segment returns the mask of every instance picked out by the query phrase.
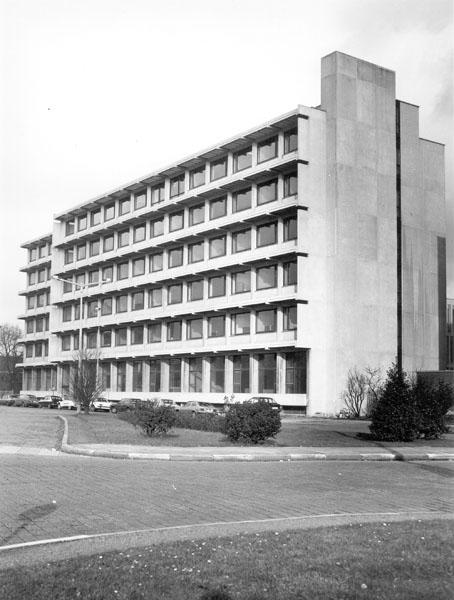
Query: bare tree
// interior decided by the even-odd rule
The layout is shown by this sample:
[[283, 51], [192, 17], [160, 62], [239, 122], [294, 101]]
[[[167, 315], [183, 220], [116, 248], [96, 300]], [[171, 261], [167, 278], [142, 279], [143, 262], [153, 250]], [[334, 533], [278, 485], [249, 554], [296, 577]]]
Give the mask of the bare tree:
[[379, 368], [374, 369], [368, 366], [364, 369], [365, 375], [367, 382], [367, 403], [366, 414], [369, 415], [381, 396], [383, 389], [383, 380], [381, 372]]
[[362, 408], [367, 396], [368, 387], [366, 376], [355, 367], [349, 370], [347, 377], [346, 388], [342, 395], [344, 403], [352, 417], [359, 417], [361, 414]]
[[22, 332], [20, 328], [16, 326], [5, 323], [0, 325], [0, 355], [3, 359], [4, 366], [6, 373], [6, 384], [10, 391], [19, 391], [15, 389], [20, 387], [20, 377], [15, 365], [19, 362], [21, 355], [21, 350], [19, 340], [22, 336]]
[[79, 413], [81, 409], [88, 415], [91, 403], [103, 393], [104, 389], [102, 381], [98, 374], [99, 350], [83, 349], [75, 353], [74, 357], [75, 363], [70, 382], [71, 395], [78, 408]]

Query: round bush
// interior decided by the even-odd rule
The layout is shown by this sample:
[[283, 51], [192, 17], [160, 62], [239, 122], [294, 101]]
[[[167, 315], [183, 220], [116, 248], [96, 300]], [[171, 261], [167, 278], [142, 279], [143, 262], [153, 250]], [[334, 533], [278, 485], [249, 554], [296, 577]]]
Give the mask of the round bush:
[[245, 441], [256, 444], [276, 435], [280, 431], [281, 425], [281, 421], [279, 412], [275, 410], [266, 402], [262, 401], [251, 403], [236, 404], [231, 406], [225, 417], [225, 432], [229, 439], [233, 441]]

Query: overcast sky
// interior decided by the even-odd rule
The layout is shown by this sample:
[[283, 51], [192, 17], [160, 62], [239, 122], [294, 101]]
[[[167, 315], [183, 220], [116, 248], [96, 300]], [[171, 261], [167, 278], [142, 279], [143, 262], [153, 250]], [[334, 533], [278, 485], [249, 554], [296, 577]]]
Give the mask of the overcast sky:
[[25, 276], [17, 270], [26, 263], [26, 252], [19, 248], [20, 243], [51, 231], [53, 214], [102, 193], [303, 104], [315, 107], [320, 101], [320, 58], [336, 49], [397, 71], [397, 98], [420, 105], [420, 136], [447, 144], [447, 180], [449, 283], [448, 294], [454, 298], [453, 64], [453, 0], [171, 0], [0, 0], [1, 31], [0, 196], [1, 200], [0, 251], [0, 322], [14, 322], [18, 314], [24, 312], [24, 302], [16, 293], [25, 287]]

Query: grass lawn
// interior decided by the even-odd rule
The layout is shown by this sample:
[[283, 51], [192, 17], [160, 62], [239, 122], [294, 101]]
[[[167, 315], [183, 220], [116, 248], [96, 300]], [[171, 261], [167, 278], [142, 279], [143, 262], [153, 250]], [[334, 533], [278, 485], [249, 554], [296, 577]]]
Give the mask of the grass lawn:
[[415, 521], [357, 525], [275, 533], [271, 532], [170, 543], [96, 555], [40, 565], [6, 570], [0, 573], [0, 597], [10, 600], [50, 600], [81, 598], [85, 600], [125, 599], [176, 600], [276, 600], [381, 599], [385, 600], [452, 599], [454, 566], [451, 558], [454, 551], [454, 528], [451, 521]]

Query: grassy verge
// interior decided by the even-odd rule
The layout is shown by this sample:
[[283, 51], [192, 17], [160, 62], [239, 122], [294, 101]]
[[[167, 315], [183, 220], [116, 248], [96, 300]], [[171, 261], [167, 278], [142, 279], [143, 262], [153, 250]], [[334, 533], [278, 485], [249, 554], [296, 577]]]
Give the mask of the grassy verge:
[[87, 600], [121, 599], [186, 600], [294, 600], [306, 598], [313, 600], [342, 599], [447, 599], [452, 597], [454, 536], [452, 524], [448, 521], [379, 523], [276, 533], [272, 532], [171, 543], [62, 561], [32, 567], [6, 570], [0, 574], [0, 596], [12, 600], [31, 598], [38, 600], [80, 598]]

